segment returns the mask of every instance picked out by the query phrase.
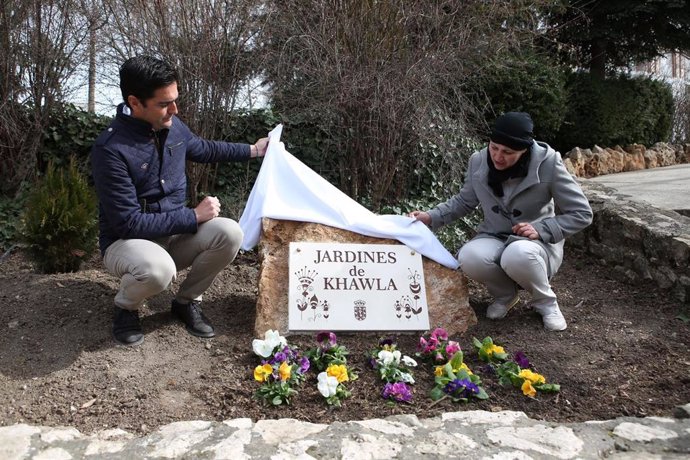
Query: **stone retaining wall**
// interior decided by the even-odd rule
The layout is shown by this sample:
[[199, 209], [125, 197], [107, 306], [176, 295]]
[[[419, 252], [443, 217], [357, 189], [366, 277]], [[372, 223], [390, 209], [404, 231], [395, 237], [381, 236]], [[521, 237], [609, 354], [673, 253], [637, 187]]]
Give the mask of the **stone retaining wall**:
[[684, 163], [690, 163], [690, 144], [670, 144], [659, 142], [648, 148], [639, 144], [633, 144], [624, 148], [617, 146], [613, 148], [603, 148], [596, 146], [591, 149], [584, 149], [576, 148], [563, 155], [565, 165], [569, 172], [578, 177], [588, 178], [608, 174], [667, 166]]
[[593, 224], [582, 232], [568, 239], [567, 245], [576, 246], [599, 258], [606, 265], [611, 266], [611, 272], [619, 279], [626, 282], [635, 283], [642, 281], [651, 281], [664, 290], [670, 290], [673, 297], [682, 302], [690, 303], [690, 218], [672, 211], [661, 210], [646, 204], [634, 202], [610, 188], [584, 179], [580, 183], [591, 204], [594, 214]]

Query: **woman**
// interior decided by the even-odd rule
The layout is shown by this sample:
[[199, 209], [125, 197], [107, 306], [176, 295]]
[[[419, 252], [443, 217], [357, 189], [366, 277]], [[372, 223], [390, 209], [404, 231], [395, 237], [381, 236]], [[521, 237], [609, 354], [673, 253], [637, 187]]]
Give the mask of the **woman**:
[[542, 315], [544, 326], [547, 330], [558, 331], [566, 329], [567, 323], [560, 310], [549, 280], [562, 264], [564, 239], [588, 226], [592, 220], [592, 210], [580, 187], [566, 170], [559, 153], [546, 144], [533, 140], [533, 121], [527, 112], [508, 112], [497, 119], [491, 132], [489, 146], [471, 155], [464, 185], [459, 193], [430, 211], [413, 211], [410, 215], [435, 230], [468, 214], [480, 204], [485, 218], [478, 228], [478, 235], [462, 247], [458, 255], [461, 269], [469, 277], [486, 285], [494, 300], [487, 310], [487, 318], [500, 320], [519, 301], [518, 290], [520, 286], [531, 294], [533, 308]]

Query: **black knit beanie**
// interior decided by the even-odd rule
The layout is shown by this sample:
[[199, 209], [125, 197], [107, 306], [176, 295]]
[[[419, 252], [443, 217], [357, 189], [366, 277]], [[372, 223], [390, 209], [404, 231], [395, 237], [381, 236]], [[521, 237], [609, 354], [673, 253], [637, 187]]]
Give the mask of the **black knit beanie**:
[[533, 122], [529, 114], [525, 112], [507, 112], [497, 118], [491, 131], [490, 140], [498, 144], [504, 145], [514, 150], [522, 150], [530, 147], [533, 142]]

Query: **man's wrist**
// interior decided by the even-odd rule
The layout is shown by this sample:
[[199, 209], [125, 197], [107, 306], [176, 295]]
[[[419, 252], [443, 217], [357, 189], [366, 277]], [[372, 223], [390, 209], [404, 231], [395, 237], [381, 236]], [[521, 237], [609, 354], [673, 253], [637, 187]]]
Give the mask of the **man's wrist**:
[[251, 146], [250, 144], [250, 157], [257, 157], [258, 155], [258, 147], [256, 144], [252, 144]]

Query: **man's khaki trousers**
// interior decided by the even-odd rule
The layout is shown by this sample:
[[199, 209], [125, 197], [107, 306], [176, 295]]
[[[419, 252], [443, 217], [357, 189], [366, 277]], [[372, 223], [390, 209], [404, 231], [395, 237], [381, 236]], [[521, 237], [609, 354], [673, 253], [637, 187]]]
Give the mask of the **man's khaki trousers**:
[[182, 283], [175, 298], [179, 303], [187, 303], [193, 300], [201, 300], [202, 295], [211, 284], [218, 273], [233, 261], [239, 250], [244, 234], [236, 221], [230, 219], [218, 217], [199, 225], [197, 234], [180, 234], [155, 240], [137, 239], [120, 239], [109, 246], [104, 255], [104, 264], [108, 271], [121, 279], [120, 289], [115, 297], [115, 305], [126, 310], [136, 310], [149, 298], [167, 289], [176, 278], [178, 271], [191, 266], [189, 274]]

